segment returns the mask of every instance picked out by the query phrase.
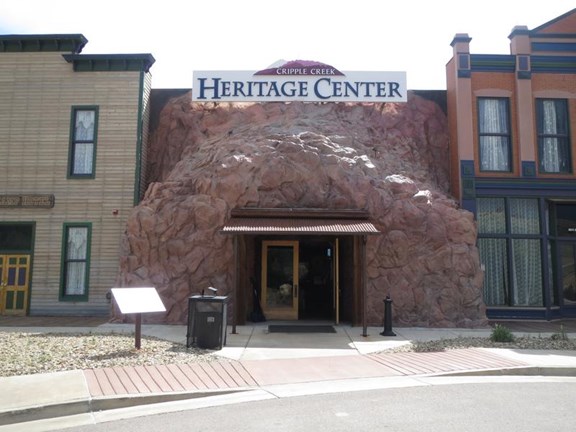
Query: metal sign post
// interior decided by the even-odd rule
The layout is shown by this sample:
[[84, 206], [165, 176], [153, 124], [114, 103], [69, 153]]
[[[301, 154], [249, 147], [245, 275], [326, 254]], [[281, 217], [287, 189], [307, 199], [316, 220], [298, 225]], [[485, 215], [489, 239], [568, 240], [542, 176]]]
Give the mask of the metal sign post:
[[122, 314], [135, 314], [135, 349], [141, 349], [141, 333], [142, 313], [161, 312], [165, 312], [166, 310], [155, 288], [151, 287], [144, 287], [142, 288], [112, 288], [111, 292]]

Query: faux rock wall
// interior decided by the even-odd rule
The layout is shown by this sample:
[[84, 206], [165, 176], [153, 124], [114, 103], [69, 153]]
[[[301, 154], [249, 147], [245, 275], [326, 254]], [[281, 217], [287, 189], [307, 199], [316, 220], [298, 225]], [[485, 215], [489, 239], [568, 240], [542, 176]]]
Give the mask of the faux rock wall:
[[481, 294], [482, 278], [476, 241], [476, 229], [472, 214], [459, 208], [448, 194], [448, 135], [445, 115], [436, 104], [410, 93], [408, 103], [369, 104], [313, 103], [221, 104], [195, 104], [188, 93], [169, 102], [161, 113], [158, 125], [152, 136], [150, 169], [152, 181], [143, 200], [130, 215], [123, 241], [118, 286], [156, 286], [168, 310], [159, 320], [171, 323], [184, 323], [187, 315], [187, 298], [209, 286], [219, 287], [221, 294], [232, 291], [234, 264], [232, 238], [218, 233], [234, 207], [365, 209], [382, 235], [368, 236], [367, 251], [368, 294], [367, 319], [369, 324], [381, 325], [386, 294], [393, 298], [394, 325], [450, 327], [471, 327], [485, 324], [485, 309]]

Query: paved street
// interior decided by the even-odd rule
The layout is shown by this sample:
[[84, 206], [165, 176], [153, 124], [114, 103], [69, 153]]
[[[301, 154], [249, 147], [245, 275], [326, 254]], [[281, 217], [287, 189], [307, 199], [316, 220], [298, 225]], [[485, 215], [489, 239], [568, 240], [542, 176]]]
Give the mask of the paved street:
[[188, 432], [213, 431], [255, 432], [346, 431], [458, 432], [493, 431], [519, 432], [534, 431], [573, 432], [576, 421], [573, 399], [576, 389], [576, 379], [541, 381], [533, 379], [522, 382], [493, 382], [465, 384], [424, 385], [415, 387], [388, 389], [285, 398], [276, 398], [247, 403], [210, 407], [104, 423], [65, 430], [69, 432], [107, 432], [114, 431], [131, 432], [184, 431]]

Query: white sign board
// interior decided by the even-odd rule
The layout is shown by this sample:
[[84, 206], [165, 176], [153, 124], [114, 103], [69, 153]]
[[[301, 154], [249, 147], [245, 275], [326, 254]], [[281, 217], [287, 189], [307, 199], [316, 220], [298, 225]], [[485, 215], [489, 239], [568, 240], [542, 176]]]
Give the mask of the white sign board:
[[111, 290], [114, 297], [120, 310], [124, 314], [158, 312], [165, 312], [166, 310], [155, 288], [151, 287], [139, 287], [137, 288], [112, 288]]
[[342, 72], [331, 66], [316, 62], [295, 60], [288, 62], [281, 61], [265, 70], [257, 71], [195, 71], [193, 75], [192, 100], [198, 102], [280, 102], [296, 101], [315, 102], [407, 102], [406, 72]]

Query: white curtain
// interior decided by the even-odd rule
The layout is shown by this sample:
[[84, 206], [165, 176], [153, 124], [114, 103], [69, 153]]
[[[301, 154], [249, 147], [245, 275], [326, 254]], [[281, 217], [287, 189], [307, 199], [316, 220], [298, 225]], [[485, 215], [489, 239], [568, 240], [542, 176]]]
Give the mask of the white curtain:
[[[514, 291], [513, 305], [520, 306], [543, 306], [543, 286], [541, 252], [541, 244], [539, 239], [512, 239], [513, 266], [512, 270]], [[512, 234], [540, 234], [540, 226], [539, 207], [537, 199], [528, 199], [510, 198], [509, 203]]]
[[528, 199], [510, 198], [509, 201], [511, 224], [511, 229], [513, 234], [540, 234], [539, 204], [537, 199]]
[[[563, 100], [543, 100], [541, 112], [542, 117], [540, 134], [543, 135], [540, 139], [541, 144], [541, 167], [544, 172], [558, 173], [559, 172], [569, 172], [570, 168], [570, 153], [566, 145], [566, 139], [563, 137], [567, 134], [565, 104]], [[552, 135], [561, 135], [562, 137], [558, 136], [549, 136]]]
[[497, 233], [506, 233], [506, 227], [505, 202], [504, 198], [479, 198], [477, 201], [477, 209], [478, 229], [480, 234]]
[[75, 141], [92, 141], [94, 137], [95, 112], [91, 110], [87, 111], [78, 110], [76, 112], [75, 135]]
[[508, 276], [507, 253], [506, 240], [502, 239], [480, 238], [478, 242], [481, 260], [484, 265], [485, 270], [484, 279], [484, 290], [483, 295], [486, 305], [491, 306], [508, 305]]
[[[509, 215], [506, 215], [504, 198], [478, 198], [477, 203], [477, 213], [479, 232], [483, 237], [478, 240], [481, 259], [485, 268], [484, 289], [484, 301], [489, 306], [509, 305], [516, 306], [543, 306], [542, 252], [540, 238], [518, 238], [522, 236], [540, 235], [540, 226], [539, 203], [537, 199], [508, 198]], [[485, 238], [490, 234], [506, 234], [506, 217], [510, 220], [510, 232], [515, 238], [508, 235], [504, 238]], [[511, 255], [511, 267], [509, 268], [509, 255]]]
[[67, 266], [66, 273], [66, 280], [65, 295], [85, 295], [87, 240], [88, 228], [84, 227], [70, 227], [68, 231], [66, 255]]
[[74, 160], [73, 174], [92, 174], [93, 165], [94, 143], [95, 111], [76, 111], [75, 132], [74, 139], [75, 137]]
[[513, 306], [543, 306], [543, 287], [541, 261], [541, 253], [540, 240], [536, 239], [512, 239], [513, 261], [514, 268], [512, 273], [513, 279], [513, 284], [515, 288], [513, 302]]
[[91, 143], [75, 143], [74, 158], [74, 169], [73, 174], [92, 174], [93, 164], [94, 145]]
[[480, 147], [480, 160], [481, 170], [486, 171], [510, 171], [510, 151], [508, 131], [508, 113], [506, 99], [479, 99], [479, 117]]

